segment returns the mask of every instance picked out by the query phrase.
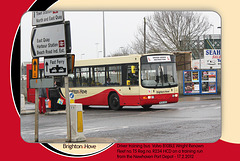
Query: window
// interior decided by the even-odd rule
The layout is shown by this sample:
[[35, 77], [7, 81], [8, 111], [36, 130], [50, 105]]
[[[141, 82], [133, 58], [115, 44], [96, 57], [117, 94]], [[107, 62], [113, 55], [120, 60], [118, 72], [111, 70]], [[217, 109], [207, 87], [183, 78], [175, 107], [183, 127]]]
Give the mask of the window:
[[145, 87], [162, 87], [175, 86], [177, 85], [177, 81], [176, 68], [175, 63], [156, 63], [152, 64], [144, 64], [142, 65], [141, 74], [142, 86]]
[[103, 86], [105, 83], [105, 67], [93, 67], [93, 75], [92, 73], [94, 82], [92, 85], [97, 86]]
[[74, 81], [75, 83], [75, 75], [74, 74], [70, 74], [68, 75], [69, 83], [69, 87], [74, 87], [75, 85]]
[[81, 74], [80, 72], [81, 76], [81, 80], [80, 80], [82, 83], [81, 87], [82, 86], [89, 86], [90, 79], [89, 74], [89, 68], [85, 67], [87, 68], [81, 68]]
[[80, 73], [81, 69], [80, 68], [76, 68], [75, 70], [76, 76], [75, 74], [76, 83], [76, 87], [78, 87], [82, 86], [81, 79], [81, 71]]
[[[117, 86], [122, 85], [122, 68], [119, 64], [118, 66], [108, 66], [106, 78], [107, 80], [106, 85]], [[110, 81], [109, 83], [107, 82]]]

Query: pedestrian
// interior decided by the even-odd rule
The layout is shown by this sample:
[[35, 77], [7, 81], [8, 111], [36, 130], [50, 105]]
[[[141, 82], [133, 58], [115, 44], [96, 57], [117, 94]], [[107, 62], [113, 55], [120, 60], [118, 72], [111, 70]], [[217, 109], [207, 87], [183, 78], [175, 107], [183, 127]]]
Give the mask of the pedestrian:
[[46, 111], [45, 98], [46, 100], [47, 96], [46, 89], [44, 88], [40, 88], [39, 91], [39, 111], [40, 115], [42, 112], [44, 114]]
[[54, 87], [53, 88], [49, 88], [49, 98], [51, 101], [51, 111], [57, 111], [58, 109], [58, 103], [57, 102], [60, 97], [59, 90], [57, 86], [56, 81], [54, 83]]

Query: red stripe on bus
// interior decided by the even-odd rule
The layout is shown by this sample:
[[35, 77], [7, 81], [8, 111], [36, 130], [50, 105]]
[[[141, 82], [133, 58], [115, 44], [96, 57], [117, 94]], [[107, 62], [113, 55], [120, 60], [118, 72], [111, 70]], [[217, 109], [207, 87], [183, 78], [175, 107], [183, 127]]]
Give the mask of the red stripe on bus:
[[[101, 105], [108, 106], [108, 97], [109, 97], [111, 92], [114, 92], [118, 94], [120, 102], [120, 106], [131, 106], [150, 105], [159, 104], [159, 102], [166, 101], [168, 102], [166, 103], [174, 103], [178, 102], [178, 97], [174, 97], [172, 96], [178, 93], [164, 94], [146, 95], [120, 95], [116, 90], [112, 89], [107, 89], [95, 95], [84, 98], [79, 99], [75, 99], [75, 103], [81, 103], [84, 105]], [[152, 99], [145, 99], [142, 97], [147, 97], [150, 96], [154, 96], [154, 98]], [[65, 98], [64, 100], [64, 105], [65, 103]]]

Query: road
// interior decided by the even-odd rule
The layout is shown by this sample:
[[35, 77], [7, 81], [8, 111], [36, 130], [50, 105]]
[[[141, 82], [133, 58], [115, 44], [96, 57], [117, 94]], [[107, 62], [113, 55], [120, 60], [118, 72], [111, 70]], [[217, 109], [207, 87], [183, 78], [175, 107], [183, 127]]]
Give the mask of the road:
[[[151, 110], [145, 111], [140, 107], [125, 107], [119, 111], [113, 111], [108, 109], [108, 107], [93, 107], [84, 110], [84, 135], [88, 138], [111, 138], [115, 140], [119, 143], [165, 143], [169, 142], [174, 143], [197, 143], [216, 142], [221, 136], [221, 100], [206, 100], [204, 101], [185, 101], [172, 104], [158, 105], [154, 105]], [[66, 114], [60, 114], [58, 115], [39, 115], [39, 140], [63, 139], [66, 138], [67, 133], [66, 122]], [[21, 115], [21, 134], [23, 139], [28, 142], [34, 142], [34, 114], [29, 115]]]

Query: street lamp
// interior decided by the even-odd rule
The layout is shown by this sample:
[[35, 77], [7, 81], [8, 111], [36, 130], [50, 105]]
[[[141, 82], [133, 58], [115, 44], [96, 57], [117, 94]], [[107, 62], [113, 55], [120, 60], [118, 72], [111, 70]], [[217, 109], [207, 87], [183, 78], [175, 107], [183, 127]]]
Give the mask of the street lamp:
[[104, 10], [103, 13], [103, 57], [107, 56], [106, 55], [105, 44], [105, 21]]
[[82, 56], [85, 55], [84, 53], [80, 55], [81, 57], [82, 60]]
[[100, 55], [100, 56], [100, 58], [102, 54], [101, 55], [99, 53], [102, 53], [102, 52], [103, 51], [98, 51], [98, 55]]
[[99, 57], [98, 50], [98, 44], [100, 43], [95, 43], [96, 45], [96, 49], [97, 59]]
[[121, 49], [119, 51], [121, 52], [119, 53], [123, 55], [123, 51], [124, 47], [120, 47], [119, 49]]

